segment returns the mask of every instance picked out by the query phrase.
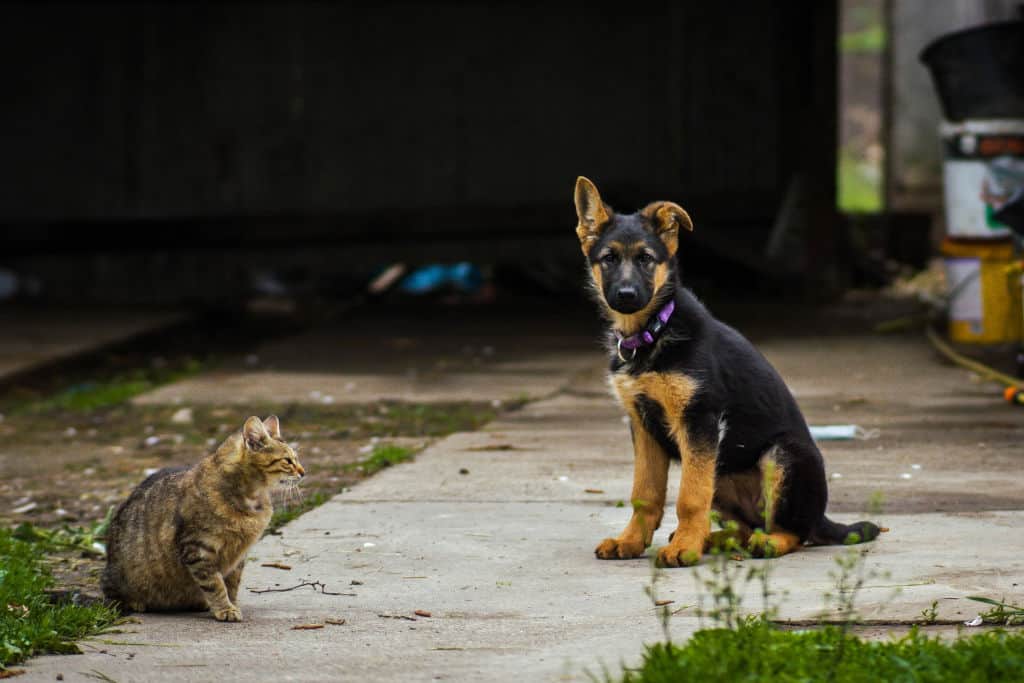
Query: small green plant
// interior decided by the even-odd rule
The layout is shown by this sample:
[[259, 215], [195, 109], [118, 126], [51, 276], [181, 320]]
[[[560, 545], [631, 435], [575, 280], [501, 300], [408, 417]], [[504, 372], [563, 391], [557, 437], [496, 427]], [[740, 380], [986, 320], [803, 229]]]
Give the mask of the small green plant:
[[116, 610], [105, 604], [85, 605], [53, 602], [48, 592], [53, 586], [53, 580], [43, 561], [44, 548], [40, 544], [21, 540], [10, 530], [0, 530], [0, 671], [35, 654], [45, 652], [66, 653], [79, 651], [73, 641], [99, 632], [113, 624], [119, 618]]
[[993, 606], [990, 610], [981, 614], [980, 615], [985, 622], [1009, 626], [1013, 626], [1024, 625], [1024, 607], [978, 596], [968, 596], [968, 599]]
[[938, 615], [937, 607], [938, 603], [937, 601], [933, 601], [930, 606], [922, 611], [921, 616], [921, 620], [923, 624], [929, 625], [933, 624], [937, 621]]
[[102, 559], [105, 555], [104, 539], [115, 509], [112, 505], [103, 520], [95, 523], [89, 527], [72, 527], [66, 524], [56, 529], [48, 529], [37, 527], [29, 523], [22, 523], [10, 532], [13, 538], [33, 545], [45, 552], [66, 551], [70, 550], [80, 552], [84, 555]]
[[414, 453], [411, 449], [394, 445], [376, 445], [369, 456], [362, 461], [348, 465], [345, 469], [358, 469], [368, 476], [376, 473], [383, 469], [412, 459]]

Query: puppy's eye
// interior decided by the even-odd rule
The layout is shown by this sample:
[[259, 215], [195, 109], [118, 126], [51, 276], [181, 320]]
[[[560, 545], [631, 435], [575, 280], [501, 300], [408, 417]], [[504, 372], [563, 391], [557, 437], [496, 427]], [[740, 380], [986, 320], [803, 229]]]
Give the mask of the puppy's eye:
[[645, 252], [641, 252], [637, 257], [637, 261], [639, 265], [643, 266], [647, 266], [653, 263], [655, 259], [649, 254]]
[[617, 262], [618, 258], [614, 252], [609, 252], [600, 257], [600, 262], [605, 265], [611, 265]]

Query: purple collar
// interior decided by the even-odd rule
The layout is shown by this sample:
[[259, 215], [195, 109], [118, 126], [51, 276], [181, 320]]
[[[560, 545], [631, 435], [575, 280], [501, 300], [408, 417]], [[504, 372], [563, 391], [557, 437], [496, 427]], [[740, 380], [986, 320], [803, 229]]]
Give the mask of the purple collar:
[[649, 320], [642, 331], [628, 337], [623, 337], [617, 332], [615, 333], [618, 339], [617, 347], [619, 356], [624, 362], [628, 362], [632, 357], [628, 359], [623, 356], [622, 349], [632, 350], [634, 358], [636, 352], [640, 347], [653, 344], [675, 310], [675, 300], [669, 300], [656, 315]]

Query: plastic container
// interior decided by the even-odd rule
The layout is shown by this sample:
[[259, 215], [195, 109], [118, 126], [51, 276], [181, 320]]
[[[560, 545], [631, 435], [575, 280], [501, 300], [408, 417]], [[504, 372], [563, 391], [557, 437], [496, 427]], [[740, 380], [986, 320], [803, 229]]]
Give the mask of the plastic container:
[[[1024, 208], [1024, 120], [970, 120], [959, 123], [943, 123], [940, 127], [944, 150], [944, 163], [943, 168], [945, 205], [948, 236], [955, 238], [978, 239], [1003, 239], [1010, 235], [1011, 229], [1018, 221], [1015, 217]], [[1024, 232], [1024, 226], [1018, 226], [1018, 231]]]
[[1024, 21], [1011, 21], [985, 25], [944, 35], [926, 46], [919, 58], [930, 70], [946, 120], [957, 122], [969, 119], [1010, 118], [1024, 119]]
[[946, 238], [942, 244], [941, 251], [945, 259], [948, 291], [950, 296], [949, 333], [952, 341], [960, 343], [983, 344], [1002, 344], [1019, 341], [1021, 337], [1022, 317], [1020, 274], [1011, 268], [1015, 261], [1012, 241], [965, 241]]

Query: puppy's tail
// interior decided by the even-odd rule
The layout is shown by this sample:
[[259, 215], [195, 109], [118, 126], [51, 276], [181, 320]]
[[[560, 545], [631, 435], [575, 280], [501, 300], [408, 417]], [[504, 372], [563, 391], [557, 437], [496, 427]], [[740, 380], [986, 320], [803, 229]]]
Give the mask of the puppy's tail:
[[837, 523], [823, 516], [817, 527], [813, 530], [808, 539], [811, 544], [822, 545], [856, 544], [874, 540], [879, 534], [880, 530], [878, 526], [868, 521], [861, 521], [848, 525]]

